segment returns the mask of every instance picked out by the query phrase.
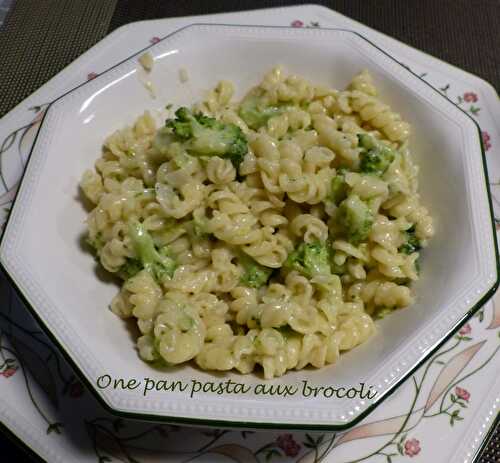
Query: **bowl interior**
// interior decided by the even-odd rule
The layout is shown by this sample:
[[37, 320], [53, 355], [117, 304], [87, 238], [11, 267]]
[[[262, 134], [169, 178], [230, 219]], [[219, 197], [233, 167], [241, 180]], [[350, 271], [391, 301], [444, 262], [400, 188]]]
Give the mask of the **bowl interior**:
[[[155, 370], [138, 358], [134, 349], [135, 331], [107, 309], [119, 286], [97, 268], [94, 259], [83, 247], [86, 213], [78, 188], [81, 175], [99, 157], [103, 139], [113, 131], [133, 122], [145, 109], [151, 110], [161, 125], [165, 104], [188, 105], [198, 100], [222, 78], [236, 83], [237, 98], [258, 82], [266, 71], [278, 64], [315, 82], [341, 89], [362, 69], [368, 69], [375, 79], [381, 98], [412, 124], [411, 149], [420, 168], [420, 193], [436, 222], [436, 236], [422, 254], [421, 279], [414, 287], [418, 301], [411, 307], [397, 312], [378, 323], [378, 332], [369, 342], [342, 356], [337, 365], [289, 373], [271, 383], [300, 384], [305, 379], [316, 385], [351, 386], [362, 382], [374, 385], [382, 393], [448, 332], [482, 294], [478, 281], [487, 274], [495, 277], [494, 266], [483, 258], [491, 247], [492, 238], [482, 236], [491, 224], [478, 225], [476, 214], [484, 214], [487, 207], [484, 187], [472, 187], [471, 182], [483, 179], [479, 157], [472, 166], [469, 157], [480, 154], [478, 137], [446, 101], [424, 96], [404, 70], [355, 35], [344, 32], [325, 36], [284, 31], [279, 33], [257, 33], [258, 29], [243, 29], [232, 32], [201, 27], [196, 31], [185, 31], [151, 48], [156, 64], [148, 76], [138, 66], [134, 58], [61, 99], [49, 109], [30, 164], [29, 187], [23, 186], [19, 227], [8, 226], [16, 261], [35, 286], [23, 282], [24, 276], [13, 276], [59, 340], [92, 380], [105, 373], [117, 378], [152, 378], [185, 381], [218, 381], [228, 378], [247, 384], [262, 383], [263, 379], [257, 375], [214, 375], [189, 366], [163, 371]], [[279, 397], [234, 396], [209, 394], [212, 403], [246, 403], [251, 405], [259, 401], [279, 404]], [[346, 401], [329, 399], [329, 421], [346, 422]], [[291, 404], [322, 407], [299, 395], [285, 399]], [[158, 393], [149, 394], [162, 401], [186, 395], [179, 393]], [[144, 85], [145, 79], [151, 81], [157, 97], [153, 99]], [[187, 69], [189, 81], [180, 83], [179, 71]], [[140, 399], [142, 391], [129, 392]]]

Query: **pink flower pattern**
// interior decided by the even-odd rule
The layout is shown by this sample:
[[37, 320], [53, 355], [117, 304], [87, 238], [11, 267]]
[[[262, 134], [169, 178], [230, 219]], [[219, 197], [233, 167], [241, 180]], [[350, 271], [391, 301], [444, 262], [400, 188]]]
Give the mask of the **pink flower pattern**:
[[420, 441], [414, 438], [406, 440], [406, 441], [404, 445], [404, 452], [407, 456], [412, 457], [418, 455], [421, 449], [420, 446]]
[[478, 97], [476, 93], [472, 92], [466, 92], [465, 94], [464, 92], [463, 99], [464, 101], [470, 103], [474, 103], [478, 101]]
[[[276, 444], [284, 453], [287, 457], [296, 457], [299, 453], [301, 449], [301, 445], [295, 441], [294, 436], [288, 433], [280, 435], [276, 440]], [[411, 458], [419, 454], [421, 450], [420, 441], [414, 437], [404, 442], [404, 454]], [[84, 387], [80, 382], [76, 381], [69, 386], [69, 397], [80, 397], [84, 392]], [[456, 385], [455, 392], [456, 398], [469, 402], [471, 395], [469, 391]], [[11, 366], [0, 372], [0, 375], [7, 379], [15, 375], [19, 367], [17, 366]], [[488, 132], [482, 130], [481, 134], [485, 151], [488, 151], [491, 147], [491, 137]], [[474, 103], [478, 101], [478, 97], [476, 93], [472, 92], [465, 92], [463, 95], [463, 101], [470, 103]], [[469, 335], [473, 330], [468, 322], [458, 331], [459, 335], [464, 336]], [[291, 24], [292, 27], [299, 28], [305, 27], [305, 23], [299, 20], [294, 20]], [[95, 79], [99, 74], [90, 71], [87, 76], [87, 80]], [[152, 44], [158, 43], [161, 39], [155, 36], [148, 41]], [[36, 117], [41, 117], [43, 112]]]
[[467, 323], [459, 330], [459, 335], [464, 336], [465, 336], [471, 333], [472, 330], [470, 325], [471, 324]]
[[455, 389], [455, 393], [458, 398], [467, 401], [465, 402], [469, 402], [470, 397], [470, 393], [465, 389], [457, 386]]
[[485, 151], [488, 151], [491, 147], [491, 137], [488, 132], [484, 131], [482, 131], [481, 134], [482, 134], [482, 138]]
[[11, 367], [4, 370], [4, 371], [0, 373], [3, 377], [8, 378], [12, 377], [16, 372], [18, 368], [19, 367]]
[[276, 442], [278, 446], [283, 450], [286, 456], [293, 457], [297, 456], [300, 450], [301, 446], [296, 442], [291, 434], [283, 434], [278, 437]]
[[291, 24], [292, 27], [299, 28], [304, 26], [304, 25], [303, 21], [299, 20], [294, 20]]

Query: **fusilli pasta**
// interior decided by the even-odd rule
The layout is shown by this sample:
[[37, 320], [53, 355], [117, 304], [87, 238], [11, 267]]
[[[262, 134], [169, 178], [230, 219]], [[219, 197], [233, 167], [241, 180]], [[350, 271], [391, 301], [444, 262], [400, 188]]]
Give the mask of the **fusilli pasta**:
[[260, 366], [266, 379], [282, 375], [288, 370], [312, 366], [318, 368], [337, 361], [341, 351], [350, 350], [368, 339], [375, 330], [374, 319], [414, 302], [409, 283], [418, 279], [420, 251], [434, 234], [432, 218], [418, 197], [418, 168], [413, 162], [407, 145], [411, 126], [381, 100], [370, 74], [363, 70], [343, 91], [322, 87], [276, 67], [238, 103], [233, 101], [233, 83], [222, 81], [192, 110], [181, 108], [160, 129], [147, 111], [132, 126], [116, 131], [105, 140], [102, 153], [93, 170], [84, 171], [80, 188], [94, 206], [87, 219], [88, 239], [104, 269], [122, 278], [123, 286], [111, 303], [111, 310], [122, 318], [135, 317], [141, 334], [137, 341], [138, 354], [146, 361], [177, 364], [193, 360], [202, 369], [226, 371], [234, 369], [246, 374]]

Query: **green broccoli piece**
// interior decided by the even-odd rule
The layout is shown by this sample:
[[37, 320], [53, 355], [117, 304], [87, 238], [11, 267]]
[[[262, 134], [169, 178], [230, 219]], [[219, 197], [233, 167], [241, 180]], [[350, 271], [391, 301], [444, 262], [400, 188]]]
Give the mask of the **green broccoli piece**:
[[164, 247], [159, 250], [157, 250], [150, 234], [147, 232], [142, 224], [138, 222], [131, 222], [129, 225], [129, 235], [132, 241], [137, 255], [136, 263], [132, 264], [132, 271], [135, 271], [138, 267], [143, 268], [152, 274], [152, 275], [159, 283], [166, 277], [171, 278], [176, 268], [176, 262], [168, 254], [168, 248]]
[[143, 267], [141, 262], [139, 260], [132, 258], [127, 258], [126, 263], [121, 266], [118, 273], [121, 278], [125, 280], [131, 278], [141, 271]]
[[370, 232], [374, 219], [371, 211], [367, 204], [360, 199], [357, 195], [351, 194], [340, 204], [337, 217], [340, 224], [344, 229], [347, 235], [348, 240], [353, 244], [358, 244], [362, 241], [366, 240]]
[[390, 148], [379, 143], [372, 137], [366, 134], [358, 134], [359, 145], [363, 148], [360, 154], [360, 172], [381, 176], [386, 171], [395, 158], [395, 152]]
[[167, 119], [165, 123], [165, 127], [171, 129], [174, 134], [180, 139], [187, 140], [193, 136], [193, 132], [192, 128], [193, 124], [192, 120], [196, 121], [196, 120], [189, 110], [185, 107], [181, 107], [176, 110], [175, 114], [176, 118], [174, 119]]
[[313, 243], [302, 243], [293, 251], [289, 254], [284, 264], [286, 268], [297, 271], [309, 278], [319, 274], [330, 274], [331, 272], [329, 260], [329, 251], [326, 243], [323, 243], [318, 241]]
[[249, 287], [255, 288], [259, 288], [266, 284], [272, 273], [273, 269], [258, 264], [255, 260], [245, 255], [240, 256], [239, 261], [243, 267], [245, 272], [243, 276], [241, 277], [240, 282], [245, 285]]
[[255, 130], [265, 125], [270, 118], [282, 114], [286, 107], [270, 106], [263, 106], [262, 101], [257, 95], [248, 95], [241, 103], [239, 114], [240, 116], [249, 127]]
[[166, 119], [166, 127], [171, 130], [173, 134], [181, 140], [186, 142], [185, 147], [190, 154], [205, 156], [217, 156], [229, 159], [236, 167], [240, 164], [248, 150], [247, 139], [239, 127], [231, 123], [225, 123], [218, 121], [214, 118], [199, 113], [193, 115], [186, 107], [180, 107], [175, 113], [176, 119]]
[[343, 171], [339, 171], [340, 173], [333, 177], [331, 181], [331, 187], [329, 197], [330, 200], [337, 205], [346, 198], [348, 189], [348, 185], [345, 181], [345, 176]]
[[416, 228], [412, 227], [405, 232], [406, 241], [403, 245], [399, 247], [398, 251], [409, 255], [415, 252], [418, 252], [421, 248], [421, 244], [419, 239], [415, 235], [415, 229]]
[[357, 135], [358, 139], [358, 143], [360, 147], [366, 150], [369, 150], [374, 149], [378, 147], [378, 145], [374, 137], [370, 135], [364, 133], [360, 133]]

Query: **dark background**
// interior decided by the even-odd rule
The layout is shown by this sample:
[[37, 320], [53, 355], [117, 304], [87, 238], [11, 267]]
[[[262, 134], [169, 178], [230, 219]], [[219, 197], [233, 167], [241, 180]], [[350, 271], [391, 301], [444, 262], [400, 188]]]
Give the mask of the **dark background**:
[[[3, 0], [15, 2], [6, 23], [0, 29], [0, 117], [6, 113], [68, 64], [111, 31], [122, 25], [135, 21], [147, 19], [215, 13], [279, 6], [298, 5], [305, 2], [285, 0], [175, 0]], [[500, 92], [500, 0], [338, 0], [317, 2], [428, 53], [486, 79]]]
[[[178, 1], [162, 0], [16, 0], [0, 31], [0, 117], [7, 112], [94, 44], [117, 27], [134, 21], [157, 18], [217, 13], [280, 6], [298, 5], [305, 2], [270, 0], [213, 0]], [[500, 92], [500, 0], [339, 0], [314, 2], [328, 7], [430, 54], [487, 80]], [[21, 452], [0, 434], [0, 461], [19, 462], [32, 461], [25, 453]], [[496, 438], [483, 452], [481, 462], [500, 463], [500, 433], [497, 428]]]

